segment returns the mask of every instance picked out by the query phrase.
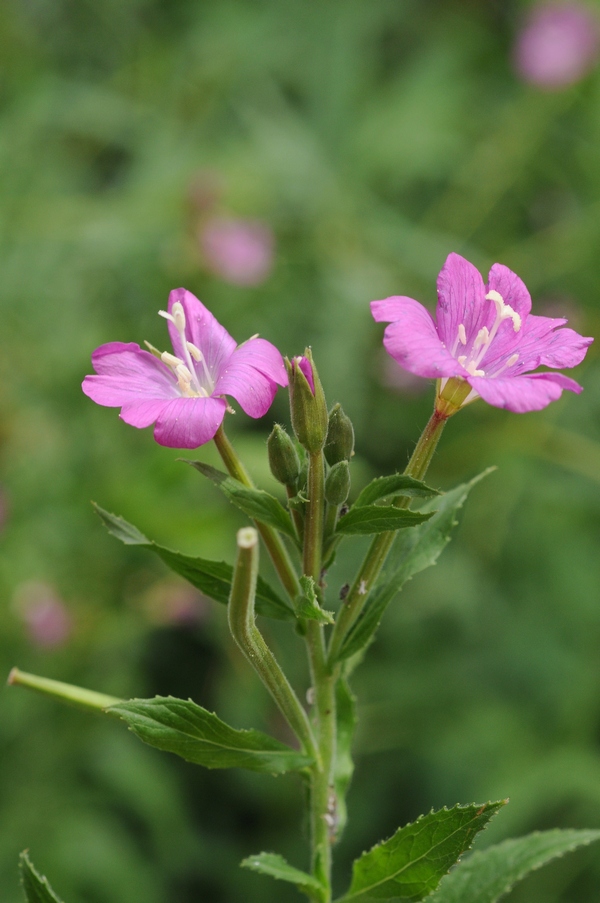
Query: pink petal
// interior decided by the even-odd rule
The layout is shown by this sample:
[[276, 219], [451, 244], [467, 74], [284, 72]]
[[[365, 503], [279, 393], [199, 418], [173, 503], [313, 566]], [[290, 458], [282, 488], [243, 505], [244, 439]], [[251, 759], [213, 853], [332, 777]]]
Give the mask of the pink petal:
[[[186, 318], [186, 339], [194, 344], [203, 353], [209, 372], [215, 382], [236, 347], [235, 341], [207, 308], [190, 292], [183, 288], [179, 288], [170, 292], [167, 311], [171, 312], [174, 303], [178, 301], [182, 304]], [[169, 321], [168, 326], [175, 355], [183, 359], [184, 355], [178, 333], [173, 323]], [[202, 364], [195, 366], [202, 382]]]
[[497, 291], [502, 297], [505, 303], [520, 315], [523, 321], [530, 312], [532, 304], [529, 292], [521, 279], [507, 267], [496, 262], [489, 271], [487, 292], [491, 290]]
[[145, 428], [156, 422], [161, 413], [169, 405], [170, 400], [149, 400], [124, 404], [119, 415], [124, 422], [137, 428]]
[[154, 438], [161, 445], [173, 448], [196, 448], [210, 441], [214, 436], [222, 422], [226, 409], [226, 402], [220, 398], [180, 397], [167, 404], [159, 415], [154, 432]]
[[254, 418], [258, 418], [264, 416], [270, 407], [277, 391], [277, 384], [242, 358], [238, 360], [235, 353], [232, 357], [230, 363], [219, 379], [215, 387], [215, 395], [230, 395], [238, 401], [246, 414]]
[[371, 303], [372, 314], [377, 321], [392, 319], [384, 334], [384, 346], [389, 354], [405, 369], [419, 376], [427, 378], [436, 378], [445, 376], [464, 375], [464, 369], [451, 355], [440, 339], [431, 315], [421, 304], [413, 299], [402, 296], [398, 296]]
[[83, 391], [98, 404], [117, 407], [122, 405], [159, 399], [168, 400], [179, 396], [176, 380], [170, 369], [150, 353], [141, 349], [138, 344], [114, 342], [103, 345], [95, 350], [92, 356], [92, 363], [98, 375], [87, 376], [84, 380], [82, 386]]
[[244, 361], [251, 365], [257, 370], [282, 387], [287, 386], [288, 382], [287, 372], [281, 354], [273, 344], [263, 338], [251, 338], [238, 347], [234, 352], [228, 368], [235, 362]]
[[437, 291], [438, 295], [437, 314], [438, 331], [441, 339], [449, 349], [453, 349], [457, 343], [459, 325], [464, 326], [468, 344], [472, 342], [481, 328], [486, 325], [490, 330], [495, 318], [495, 306], [485, 299], [486, 290], [480, 273], [471, 263], [456, 253], [451, 253], [447, 258], [437, 280]]
[[573, 380], [559, 373], [539, 373], [506, 378], [467, 377], [467, 381], [483, 400], [492, 405], [518, 413], [540, 410], [560, 397], [564, 388], [580, 394], [582, 387]]
[[299, 356], [294, 359], [293, 363], [303, 374], [310, 388], [313, 397], [315, 393], [315, 385], [313, 367], [311, 362], [306, 356]]
[[564, 319], [530, 315], [524, 324], [521, 341], [515, 350], [519, 352], [519, 359], [516, 366], [516, 372], [525, 372], [541, 365], [557, 368], [572, 367], [580, 363], [584, 358], [594, 338], [582, 336], [570, 328], [559, 328], [567, 321]]

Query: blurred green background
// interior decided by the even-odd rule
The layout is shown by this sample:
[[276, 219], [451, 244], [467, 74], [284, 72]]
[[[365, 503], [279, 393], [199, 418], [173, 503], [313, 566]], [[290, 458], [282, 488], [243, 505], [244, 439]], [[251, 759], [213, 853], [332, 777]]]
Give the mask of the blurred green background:
[[[104, 532], [89, 501], [121, 514], [153, 538], [186, 552], [232, 560], [239, 515], [178, 456], [84, 397], [79, 388], [93, 349], [104, 341], [148, 341], [166, 348], [165, 323], [156, 315], [173, 287], [184, 285], [201, 297], [239, 342], [258, 331], [290, 356], [312, 344], [330, 403], [341, 400], [357, 431], [356, 482], [403, 467], [432, 406], [432, 388], [388, 368], [367, 302], [393, 293], [410, 294], [433, 307], [436, 275], [449, 251], [460, 251], [484, 271], [498, 259], [520, 274], [532, 292], [536, 313], [565, 314], [584, 335], [597, 335], [600, 322], [600, 70], [567, 89], [548, 92], [521, 82], [510, 61], [526, 3], [473, 0], [6, 0], [0, 6], [0, 301], [2, 316], [0, 371], [0, 657], [4, 674], [12, 665], [119, 696], [189, 695], [239, 727], [255, 725], [283, 734], [272, 705], [228, 639], [223, 610], [192, 592], [143, 551], [122, 547]], [[474, 490], [455, 538], [438, 565], [406, 586], [353, 684], [360, 700], [357, 769], [349, 798], [351, 823], [337, 851], [338, 887], [343, 890], [353, 857], [430, 807], [511, 797], [482, 842], [555, 826], [600, 826], [600, 368], [594, 346], [576, 375], [586, 388], [539, 413], [517, 416], [476, 403], [449, 423], [429, 481], [445, 489], [494, 463], [499, 469]], [[67, 903], [225, 903], [299, 899], [294, 889], [237, 868], [242, 856], [273, 849], [305, 868], [307, 847], [298, 815], [303, 793], [295, 778], [205, 771], [143, 746], [123, 729], [16, 689], [3, 692], [0, 709], [0, 883], [4, 903], [19, 902], [17, 855], [25, 846]], [[226, 217], [257, 222], [273, 232], [273, 265], [247, 279], [224, 273], [206, 247], [206, 230]], [[511, 901], [578, 903], [599, 899], [599, 852], [590, 848], [534, 875], [512, 893]], [[265, 442], [273, 417], [287, 423], [284, 392], [269, 416], [257, 423], [238, 413], [228, 429], [255, 476], [265, 480]], [[267, 629], [299, 684], [307, 685], [301, 646], [275, 624]], [[328, 576], [332, 594], [352, 575], [348, 553]], [[214, 451], [205, 447], [197, 455], [215, 464]]]

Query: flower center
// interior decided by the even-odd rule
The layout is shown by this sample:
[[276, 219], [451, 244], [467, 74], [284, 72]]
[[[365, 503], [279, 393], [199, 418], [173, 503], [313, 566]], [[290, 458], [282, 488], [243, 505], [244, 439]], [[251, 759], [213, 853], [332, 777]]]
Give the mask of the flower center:
[[[198, 347], [191, 342], [187, 341], [185, 334], [186, 320], [184, 309], [180, 302], [174, 302], [171, 313], [161, 310], [158, 314], [173, 323], [179, 335], [184, 359], [178, 357], [167, 352], [163, 352], [160, 356], [162, 361], [173, 370], [182, 394], [187, 397], [208, 397], [213, 394], [215, 386], [204, 356]], [[194, 362], [202, 364], [203, 386], [201, 382]]]
[[[514, 332], [519, 332], [522, 324], [520, 315], [509, 305], [505, 303], [500, 293], [495, 290], [490, 290], [486, 295], [486, 300], [492, 301], [496, 308], [496, 318], [490, 330], [485, 326], [479, 330], [472, 343], [470, 349], [466, 349], [468, 343], [464, 323], [458, 326], [457, 335], [451, 353], [472, 377], [496, 377], [508, 367], [513, 365], [518, 360], [518, 354], [513, 354], [499, 369], [492, 373], [486, 373], [480, 366], [497, 333], [500, 326], [504, 320], [511, 319]], [[461, 345], [465, 348], [464, 354], [457, 354]]]

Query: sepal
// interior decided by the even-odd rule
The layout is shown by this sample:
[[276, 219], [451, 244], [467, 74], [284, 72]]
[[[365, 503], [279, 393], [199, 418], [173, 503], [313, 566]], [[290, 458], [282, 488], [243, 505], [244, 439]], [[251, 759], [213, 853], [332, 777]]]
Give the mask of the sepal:
[[328, 414], [323, 389], [312, 356], [311, 349], [307, 347], [304, 356], [292, 358], [291, 362], [286, 359], [286, 367], [288, 372], [291, 418], [293, 429], [300, 444], [311, 454], [316, 454], [322, 450], [326, 440], [328, 428]]
[[329, 413], [327, 438], [324, 448], [324, 452], [327, 463], [332, 466], [342, 461], [349, 461], [354, 453], [354, 430], [351, 420], [344, 412], [341, 406], [338, 402]]
[[301, 468], [300, 460], [293, 441], [287, 433], [279, 424], [275, 425], [267, 441], [268, 459], [271, 472], [277, 481], [294, 490], [297, 486]]

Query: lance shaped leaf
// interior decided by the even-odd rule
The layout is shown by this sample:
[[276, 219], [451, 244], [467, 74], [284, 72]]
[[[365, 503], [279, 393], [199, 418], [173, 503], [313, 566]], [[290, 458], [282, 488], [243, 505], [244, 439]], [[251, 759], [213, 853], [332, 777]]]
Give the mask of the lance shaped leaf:
[[[120, 517], [110, 513], [94, 504], [95, 510], [110, 533], [125, 544], [142, 546], [157, 554], [168, 567], [206, 595], [218, 602], [226, 605], [230, 596], [233, 567], [225, 562], [214, 561], [185, 555], [161, 546], [149, 539], [134, 526]], [[281, 620], [292, 619], [296, 616], [291, 607], [259, 576], [257, 580], [255, 608], [258, 614]]]
[[33, 866], [26, 850], [20, 854], [20, 863], [21, 881], [27, 903], [63, 903], [60, 899], [54, 892], [45, 877], [39, 874]]
[[229, 726], [212, 713], [190, 700], [158, 696], [151, 699], [134, 699], [109, 707], [107, 713], [118, 715], [139, 738], [149, 745], [164, 751], [175, 753], [187, 761], [209, 768], [243, 767], [255, 771], [277, 774], [304, 768], [312, 763], [312, 759], [258, 730], [239, 730]]
[[394, 531], [408, 527], [415, 527], [433, 516], [428, 512], [417, 512], [392, 506], [364, 505], [359, 507], [355, 506], [339, 520], [336, 529], [336, 533], [345, 535], [366, 534], [373, 534]]
[[240, 509], [252, 519], [271, 526], [297, 541], [296, 533], [289, 515], [281, 503], [273, 496], [263, 490], [247, 487], [242, 483], [213, 467], [202, 462], [181, 459], [192, 466], [209, 479], [223, 491], [229, 501]]
[[310, 894], [312, 899], [315, 895], [325, 900], [326, 891], [316, 878], [298, 869], [289, 865], [281, 855], [263, 852], [245, 859], [241, 862], [241, 866], [266, 875], [295, 884], [302, 893]]
[[338, 658], [346, 659], [361, 651], [372, 639], [388, 605], [406, 582], [417, 573], [434, 564], [450, 540], [452, 529], [457, 523], [457, 513], [463, 505], [471, 489], [482, 479], [495, 469], [489, 468], [467, 483], [460, 485], [439, 498], [425, 502], [422, 511], [432, 507], [437, 508], [428, 521], [409, 531], [403, 532], [396, 540], [389, 557], [387, 566], [369, 597], [362, 613], [344, 640]]
[[296, 613], [299, 618], [315, 620], [322, 625], [334, 623], [334, 613], [321, 608], [316, 592], [313, 578], [307, 575], [300, 577], [299, 581], [303, 594], [296, 599]]
[[566, 829], [532, 833], [524, 837], [508, 840], [480, 852], [476, 852], [449, 873], [442, 881], [438, 889], [429, 899], [433, 903], [494, 903], [511, 890], [514, 885], [529, 873], [541, 867], [553, 859], [582, 846], [600, 839], [600, 830], [584, 830]]
[[439, 491], [428, 486], [422, 482], [404, 474], [397, 473], [392, 475], [376, 478], [362, 490], [354, 503], [354, 508], [372, 504], [379, 500], [398, 495], [427, 498], [440, 495]]
[[354, 862], [351, 888], [339, 903], [363, 903], [374, 900], [420, 901], [436, 889], [441, 879], [471, 845], [475, 835], [485, 827], [493, 815], [504, 805], [506, 800], [482, 805], [456, 806], [449, 810], [445, 808], [421, 817], [415, 822], [400, 829], [388, 840], [380, 843]]
[[354, 770], [354, 765], [351, 754], [351, 747], [357, 722], [356, 709], [356, 699], [349, 686], [348, 681], [341, 677], [336, 684], [336, 721], [337, 731], [336, 754], [333, 779], [336, 798], [336, 840], [340, 838], [347, 821], [347, 810], [345, 798]]

